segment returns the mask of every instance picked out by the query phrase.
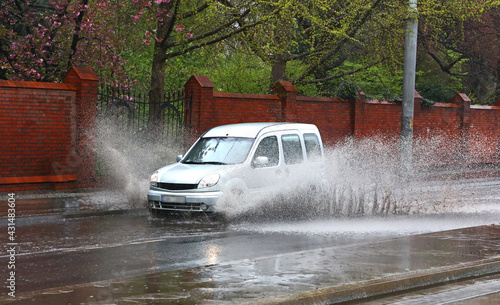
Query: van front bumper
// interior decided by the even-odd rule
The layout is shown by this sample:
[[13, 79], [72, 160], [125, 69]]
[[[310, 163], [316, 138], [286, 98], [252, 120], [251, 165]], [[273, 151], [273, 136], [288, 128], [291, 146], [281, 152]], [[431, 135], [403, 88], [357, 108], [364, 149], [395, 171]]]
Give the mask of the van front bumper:
[[150, 189], [147, 196], [149, 208], [152, 210], [177, 211], [192, 212], [215, 212], [215, 205], [223, 195], [222, 191], [192, 192], [174, 192], [162, 190], [158, 190]]

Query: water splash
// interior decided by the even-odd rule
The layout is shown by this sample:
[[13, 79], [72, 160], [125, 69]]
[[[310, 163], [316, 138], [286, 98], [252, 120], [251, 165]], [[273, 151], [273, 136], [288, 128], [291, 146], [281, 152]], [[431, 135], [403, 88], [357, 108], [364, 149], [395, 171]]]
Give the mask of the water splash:
[[[414, 144], [414, 171], [408, 174], [401, 170], [399, 156], [399, 139], [379, 136], [358, 140], [348, 139], [325, 152], [326, 161], [325, 182], [313, 187], [301, 185], [293, 185], [286, 189], [273, 192], [267, 195], [265, 199], [253, 199], [251, 203], [233, 200], [222, 207], [223, 213], [233, 221], [255, 221], [259, 222], [275, 220], [280, 221], [323, 220], [321, 219], [345, 217], [351, 218], [373, 216], [452, 213], [461, 212], [473, 212], [478, 210], [475, 200], [466, 197], [461, 185], [455, 180], [475, 172], [469, 165], [477, 156], [471, 157], [464, 153], [459, 140], [441, 133], [434, 137], [418, 138]], [[445, 164], [451, 162], [459, 165], [437, 168], [435, 164]]]
[[[287, 189], [276, 189], [259, 198], [245, 199], [229, 194], [226, 203], [218, 205], [218, 210], [231, 221], [262, 221], [291, 220], [298, 221], [306, 219], [320, 220], [335, 217], [354, 218], [372, 216], [421, 214], [454, 212], [474, 209], [472, 202], [465, 202], [458, 186], [452, 181], [468, 174], [467, 165], [458, 166], [447, 172], [430, 170], [434, 165], [452, 161], [463, 165], [469, 162], [458, 139], [444, 133], [435, 133], [418, 139], [414, 143], [414, 164], [416, 169], [411, 176], [403, 175], [399, 166], [399, 139], [381, 136], [355, 140], [350, 138], [325, 151], [325, 182], [314, 186], [306, 185], [292, 185]], [[96, 196], [90, 200], [107, 209], [143, 207], [146, 203], [149, 176], [158, 168], [175, 162], [175, 156], [183, 152], [182, 143], [170, 142], [164, 143], [141, 132], [133, 133], [109, 120], [99, 120], [96, 134], [96, 153], [98, 157], [97, 173], [106, 178], [106, 192]], [[479, 150], [476, 144], [475, 151]]]
[[175, 162], [175, 157], [181, 150], [181, 143], [169, 142], [162, 142], [152, 134], [144, 131], [131, 132], [126, 127], [118, 124], [108, 117], [98, 121], [95, 136], [95, 145], [97, 160], [97, 174], [103, 181], [103, 186], [107, 191], [90, 199], [100, 206], [112, 209], [117, 208], [140, 208], [146, 205], [146, 196], [149, 186], [149, 177], [158, 168]]

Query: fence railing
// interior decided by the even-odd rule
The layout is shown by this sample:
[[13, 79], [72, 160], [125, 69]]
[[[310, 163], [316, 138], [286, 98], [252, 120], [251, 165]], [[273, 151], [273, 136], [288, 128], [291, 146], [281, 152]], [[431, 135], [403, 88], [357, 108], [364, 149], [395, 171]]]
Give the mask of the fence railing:
[[162, 140], [178, 141], [182, 139], [184, 130], [183, 126], [185, 117], [185, 112], [191, 103], [191, 97], [189, 93], [185, 94], [183, 90], [166, 93], [160, 96], [151, 97], [147, 94], [133, 91], [129, 89], [118, 88], [107, 85], [104, 85], [99, 88], [97, 105], [98, 109], [98, 118], [112, 122], [116, 127], [141, 136], [145, 135]]

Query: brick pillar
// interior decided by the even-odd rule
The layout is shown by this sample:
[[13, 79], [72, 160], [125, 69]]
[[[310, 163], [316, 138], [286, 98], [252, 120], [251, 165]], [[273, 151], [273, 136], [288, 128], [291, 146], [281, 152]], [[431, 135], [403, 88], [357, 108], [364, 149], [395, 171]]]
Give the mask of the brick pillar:
[[75, 128], [75, 139], [74, 152], [72, 152], [73, 158], [70, 160], [77, 169], [78, 187], [87, 187], [95, 185], [95, 160], [92, 137], [93, 138], [97, 112], [96, 103], [97, 103], [98, 81], [97, 77], [91, 68], [75, 67], [71, 67], [64, 77], [63, 82], [74, 85], [76, 89], [75, 109], [71, 114], [76, 116], [76, 126], [71, 128]]
[[[495, 154], [498, 161], [500, 162], [500, 109], [497, 113], [499, 114], [496, 116], [497, 120], [497, 129], [499, 132], [497, 136], [497, 143], [496, 154]], [[495, 101], [494, 106], [500, 107], [500, 97]]]
[[352, 129], [352, 135], [353, 135], [355, 139], [361, 139], [363, 136], [365, 131], [364, 124], [365, 99], [365, 95], [364, 92], [360, 91], [353, 104], [352, 117], [353, 126]]
[[278, 81], [273, 87], [273, 92], [280, 98], [281, 102], [281, 122], [296, 122], [299, 120], [297, 100], [297, 89], [293, 85], [293, 84], [287, 81]]
[[195, 75], [190, 78], [185, 85], [185, 94], [189, 94], [191, 96], [190, 107], [186, 107], [187, 111], [185, 118], [189, 118], [185, 122], [185, 127], [189, 129], [193, 137], [197, 137], [202, 133], [209, 129], [218, 125], [218, 117], [216, 112], [213, 91], [213, 84], [207, 76]]
[[458, 93], [453, 97], [451, 102], [460, 105], [459, 112], [460, 119], [459, 128], [459, 133], [460, 137], [459, 142], [459, 146], [460, 156], [458, 156], [460, 160], [468, 156], [469, 137], [470, 117], [470, 100], [465, 93]]
[[[496, 118], [497, 124], [497, 128], [496, 128], [498, 132], [497, 137], [497, 142], [496, 151], [495, 155], [498, 162], [500, 162], [500, 109], [495, 113], [497, 113]], [[500, 107], [500, 97], [495, 101], [494, 106]]]

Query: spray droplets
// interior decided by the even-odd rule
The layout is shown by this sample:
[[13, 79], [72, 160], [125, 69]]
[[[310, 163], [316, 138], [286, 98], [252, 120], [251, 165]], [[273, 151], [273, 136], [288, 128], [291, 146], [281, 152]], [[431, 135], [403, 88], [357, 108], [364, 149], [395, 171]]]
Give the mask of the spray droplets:
[[[453, 180], [469, 174], [465, 165], [459, 165], [434, 171], [435, 165], [460, 160], [460, 164], [467, 164], [468, 161], [460, 148], [459, 141], [450, 140], [450, 136], [438, 135], [415, 140], [414, 146], [414, 173], [409, 177], [401, 175], [399, 164], [399, 140], [386, 137], [373, 137], [360, 140], [347, 139], [326, 150], [325, 157], [326, 161], [324, 180], [314, 185], [303, 185], [299, 176], [295, 184], [282, 189], [274, 189], [258, 198], [249, 198], [228, 194], [225, 202], [218, 204], [217, 210], [233, 223], [248, 221], [257, 222], [297, 221], [310, 220], [319, 221], [344, 218], [353, 219], [406, 215], [459, 212], [474, 210], [474, 200], [465, 201], [460, 193], [461, 189]], [[146, 137], [141, 133], [136, 134], [128, 132], [108, 120], [100, 120], [96, 134], [96, 151], [98, 158], [97, 171], [106, 182], [105, 186], [117, 194], [114, 203], [107, 205], [111, 208], [130, 208], [145, 207], [150, 174], [161, 167], [175, 162], [175, 156], [184, 151], [180, 143], [161, 143], [157, 140]], [[103, 201], [110, 201], [108, 197]]]
[[99, 120], [97, 125], [95, 142], [97, 159], [96, 172], [104, 181], [102, 186], [115, 194], [116, 200], [101, 200], [102, 204], [110, 206], [110, 208], [138, 208], [146, 206], [146, 196], [149, 186], [149, 178], [151, 174], [161, 166], [175, 162], [175, 157], [180, 150], [180, 143], [168, 143], [164, 144], [159, 141], [150, 139], [144, 135], [144, 132], [131, 132], [121, 126], [112, 120], [112, 118], [106, 118]]

